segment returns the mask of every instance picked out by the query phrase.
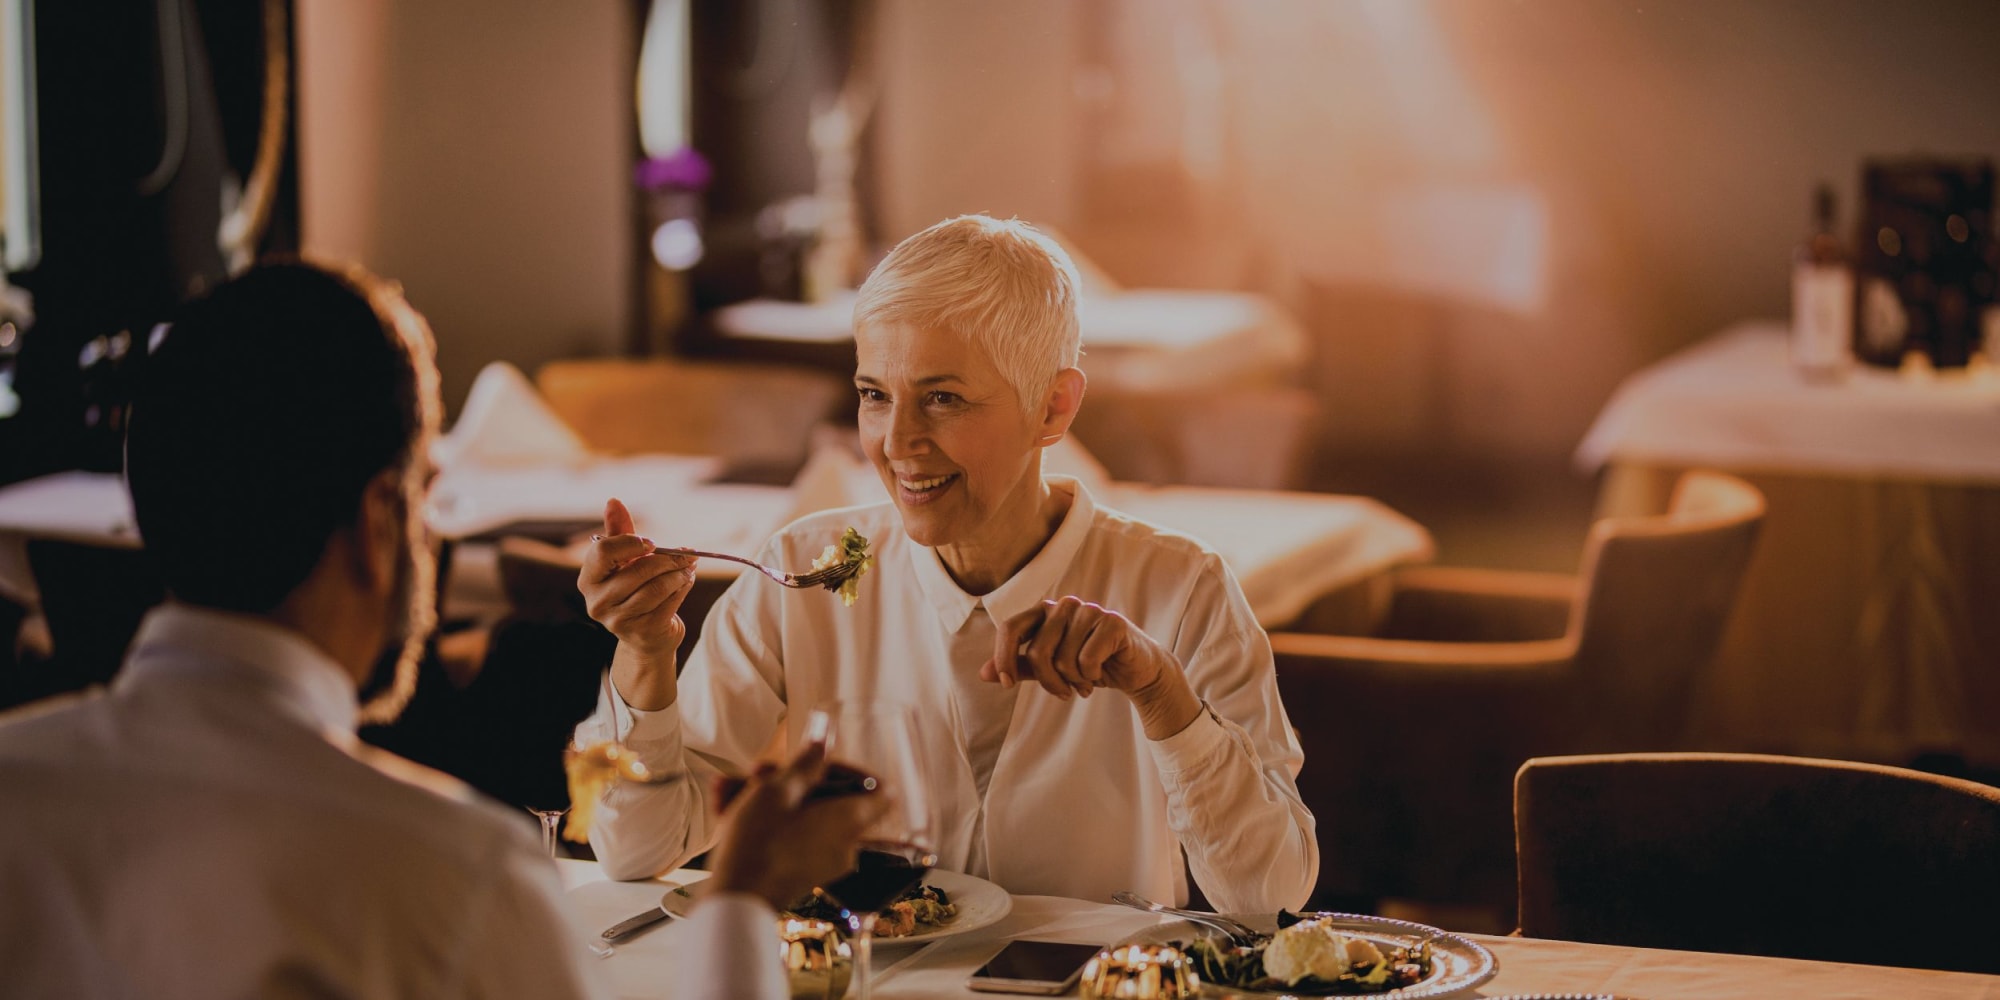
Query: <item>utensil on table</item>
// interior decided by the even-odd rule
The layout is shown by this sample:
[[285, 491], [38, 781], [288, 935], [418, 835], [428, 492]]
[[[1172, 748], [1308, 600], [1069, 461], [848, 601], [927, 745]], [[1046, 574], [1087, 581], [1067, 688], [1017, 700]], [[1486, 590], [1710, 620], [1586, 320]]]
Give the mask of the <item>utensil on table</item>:
[[1223, 933], [1234, 945], [1253, 945], [1261, 935], [1242, 923], [1219, 914], [1170, 906], [1149, 900], [1129, 890], [1121, 890], [1112, 895], [1113, 902], [1149, 912], [1174, 916], [1212, 928]]
[[642, 912], [613, 924], [600, 933], [599, 938], [603, 943], [614, 943], [620, 941], [656, 923], [671, 919], [678, 919], [679, 915], [672, 912], [662, 902]]

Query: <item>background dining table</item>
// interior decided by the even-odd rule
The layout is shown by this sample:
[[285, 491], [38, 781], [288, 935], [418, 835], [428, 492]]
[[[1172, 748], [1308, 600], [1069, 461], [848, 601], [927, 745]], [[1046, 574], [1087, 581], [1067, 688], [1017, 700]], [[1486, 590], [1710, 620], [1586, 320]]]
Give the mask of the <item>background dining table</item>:
[[[1925, 1000], [2000, 1000], [2000, 977], [1907, 968], [1622, 947], [1525, 938], [1464, 935], [1494, 952], [1498, 973], [1489, 982], [1458, 996], [1491, 998], [1534, 993], [1614, 994], [1634, 1000], [1766, 1000], [1783, 997]], [[1015, 896], [1010, 914], [989, 927], [924, 944], [876, 943], [877, 995], [882, 1000], [988, 996], [968, 989], [966, 978], [1010, 940], [1028, 938], [1109, 944], [1170, 920], [1108, 903], [1044, 896]], [[707, 873], [681, 869], [654, 881], [608, 882], [595, 862], [558, 860], [572, 917], [580, 931], [589, 935], [660, 902], [665, 882], [692, 883]], [[618, 998], [668, 998], [674, 995], [677, 971], [688, 966], [677, 953], [677, 934], [670, 924], [625, 940], [599, 966]], [[1855, 939], [1856, 955], [1866, 954], [1867, 940]]]

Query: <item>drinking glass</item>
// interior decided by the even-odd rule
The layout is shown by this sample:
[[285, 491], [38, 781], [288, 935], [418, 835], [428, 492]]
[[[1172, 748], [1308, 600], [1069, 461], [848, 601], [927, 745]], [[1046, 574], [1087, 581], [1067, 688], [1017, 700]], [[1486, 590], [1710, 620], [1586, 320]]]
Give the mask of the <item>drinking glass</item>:
[[920, 880], [937, 860], [928, 791], [924, 784], [915, 735], [915, 713], [910, 705], [890, 702], [835, 702], [814, 711], [806, 729], [827, 732], [829, 768], [826, 786], [877, 789], [890, 798], [892, 808], [863, 831], [858, 868], [815, 890], [838, 908], [849, 927], [853, 954], [852, 996], [857, 1000], [870, 1000], [872, 987], [872, 934], [879, 912]]

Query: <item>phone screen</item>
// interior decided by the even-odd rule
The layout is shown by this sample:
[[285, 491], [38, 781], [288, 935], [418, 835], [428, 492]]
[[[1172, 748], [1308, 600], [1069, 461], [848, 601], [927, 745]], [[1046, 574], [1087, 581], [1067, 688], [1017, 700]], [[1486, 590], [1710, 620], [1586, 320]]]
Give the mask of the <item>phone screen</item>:
[[1045, 983], [1059, 992], [1075, 980], [1085, 964], [1102, 950], [1100, 945], [1041, 941], [1013, 941], [973, 975], [974, 986], [983, 981], [1004, 980], [1028, 983]]

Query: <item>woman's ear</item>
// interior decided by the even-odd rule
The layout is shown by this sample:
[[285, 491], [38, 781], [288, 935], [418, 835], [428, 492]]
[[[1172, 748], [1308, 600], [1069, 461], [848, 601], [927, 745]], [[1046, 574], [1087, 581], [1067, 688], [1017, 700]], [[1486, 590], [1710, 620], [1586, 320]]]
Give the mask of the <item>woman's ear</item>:
[[1058, 372], [1052, 384], [1041, 418], [1039, 443], [1044, 446], [1054, 444], [1066, 434], [1078, 411], [1086, 391], [1087, 378], [1079, 368], [1069, 367]]

